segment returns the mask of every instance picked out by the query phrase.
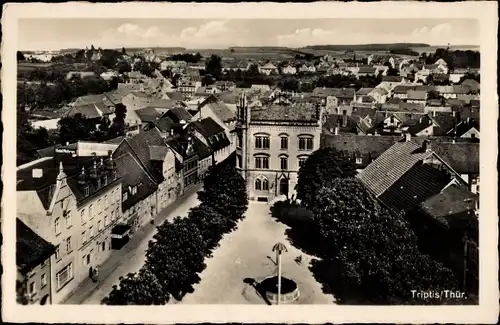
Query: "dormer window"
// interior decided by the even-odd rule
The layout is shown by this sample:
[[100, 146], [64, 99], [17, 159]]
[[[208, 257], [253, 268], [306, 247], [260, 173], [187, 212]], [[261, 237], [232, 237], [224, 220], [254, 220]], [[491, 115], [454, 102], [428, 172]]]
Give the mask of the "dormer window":
[[109, 176], [105, 175], [103, 177], [103, 185], [106, 186], [108, 182], [108, 177]]
[[360, 157], [356, 157], [356, 161], [355, 159], [356, 164], [362, 164], [362, 158]]
[[84, 196], [88, 196], [90, 194], [90, 190], [88, 185], [85, 185], [84, 188]]

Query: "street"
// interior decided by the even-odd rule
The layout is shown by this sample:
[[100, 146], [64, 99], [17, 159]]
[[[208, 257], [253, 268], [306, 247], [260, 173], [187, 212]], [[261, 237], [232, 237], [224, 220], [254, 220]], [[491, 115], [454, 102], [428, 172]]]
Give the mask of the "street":
[[149, 242], [153, 237], [156, 230], [156, 226], [160, 224], [165, 220], [171, 220], [178, 216], [185, 217], [191, 208], [198, 205], [197, 193], [201, 188], [201, 184], [198, 184], [187, 193], [158, 214], [155, 219], [155, 225], [148, 224], [138, 231], [132, 239], [123, 247], [119, 250], [113, 251], [111, 257], [104, 263], [100, 267], [99, 281], [95, 283], [88, 279], [83, 282], [74, 292], [63, 301], [64, 304], [100, 304], [103, 298], [107, 296], [111, 291], [113, 286], [119, 284], [119, 277], [139, 270], [145, 262], [145, 255]]

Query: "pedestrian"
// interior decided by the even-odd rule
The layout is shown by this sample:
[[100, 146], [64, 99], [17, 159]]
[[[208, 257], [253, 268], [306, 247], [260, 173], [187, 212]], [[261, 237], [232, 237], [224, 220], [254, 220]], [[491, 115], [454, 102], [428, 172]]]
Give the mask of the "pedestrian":
[[89, 278], [93, 279], [94, 275], [94, 271], [92, 267], [90, 267], [89, 270]]
[[98, 281], [99, 269], [99, 265], [96, 265], [95, 270], [95, 279], [96, 283]]

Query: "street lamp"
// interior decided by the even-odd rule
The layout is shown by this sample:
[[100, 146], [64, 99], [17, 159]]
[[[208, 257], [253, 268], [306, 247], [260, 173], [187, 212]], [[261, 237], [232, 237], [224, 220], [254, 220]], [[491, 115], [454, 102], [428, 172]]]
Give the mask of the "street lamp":
[[285, 245], [279, 242], [273, 246], [272, 252], [276, 252], [277, 267], [278, 285], [278, 298], [277, 303], [279, 306], [281, 299], [281, 256], [282, 252], [287, 252], [287, 249]]

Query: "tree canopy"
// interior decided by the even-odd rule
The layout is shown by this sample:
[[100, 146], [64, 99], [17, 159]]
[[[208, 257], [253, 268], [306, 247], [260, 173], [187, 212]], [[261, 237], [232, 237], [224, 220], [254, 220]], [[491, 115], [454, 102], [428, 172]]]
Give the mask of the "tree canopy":
[[297, 199], [301, 200], [303, 205], [307, 207], [313, 202], [315, 193], [328, 182], [336, 178], [340, 178], [353, 177], [356, 173], [356, 167], [351, 158], [344, 153], [334, 148], [326, 147], [317, 150], [311, 154], [303, 165], [299, 170], [298, 175], [298, 182], [296, 187], [297, 195]]
[[209, 59], [206, 62], [205, 68], [206, 74], [210, 74], [211, 75], [217, 79], [222, 75], [222, 60], [219, 56], [215, 55], [211, 55]]
[[318, 253], [333, 272], [326, 279], [333, 286], [340, 282], [351, 291], [363, 295], [364, 302], [381, 303], [412, 303], [411, 290], [420, 289], [426, 291], [458, 289], [456, 279], [451, 271], [440, 263], [423, 254], [419, 250], [416, 237], [403, 217], [380, 206], [376, 200], [356, 178], [336, 178], [330, 181], [327, 186], [315, 192], [313, 203], [310, 207], [314, 214], [313, 223], [320, 241]]

